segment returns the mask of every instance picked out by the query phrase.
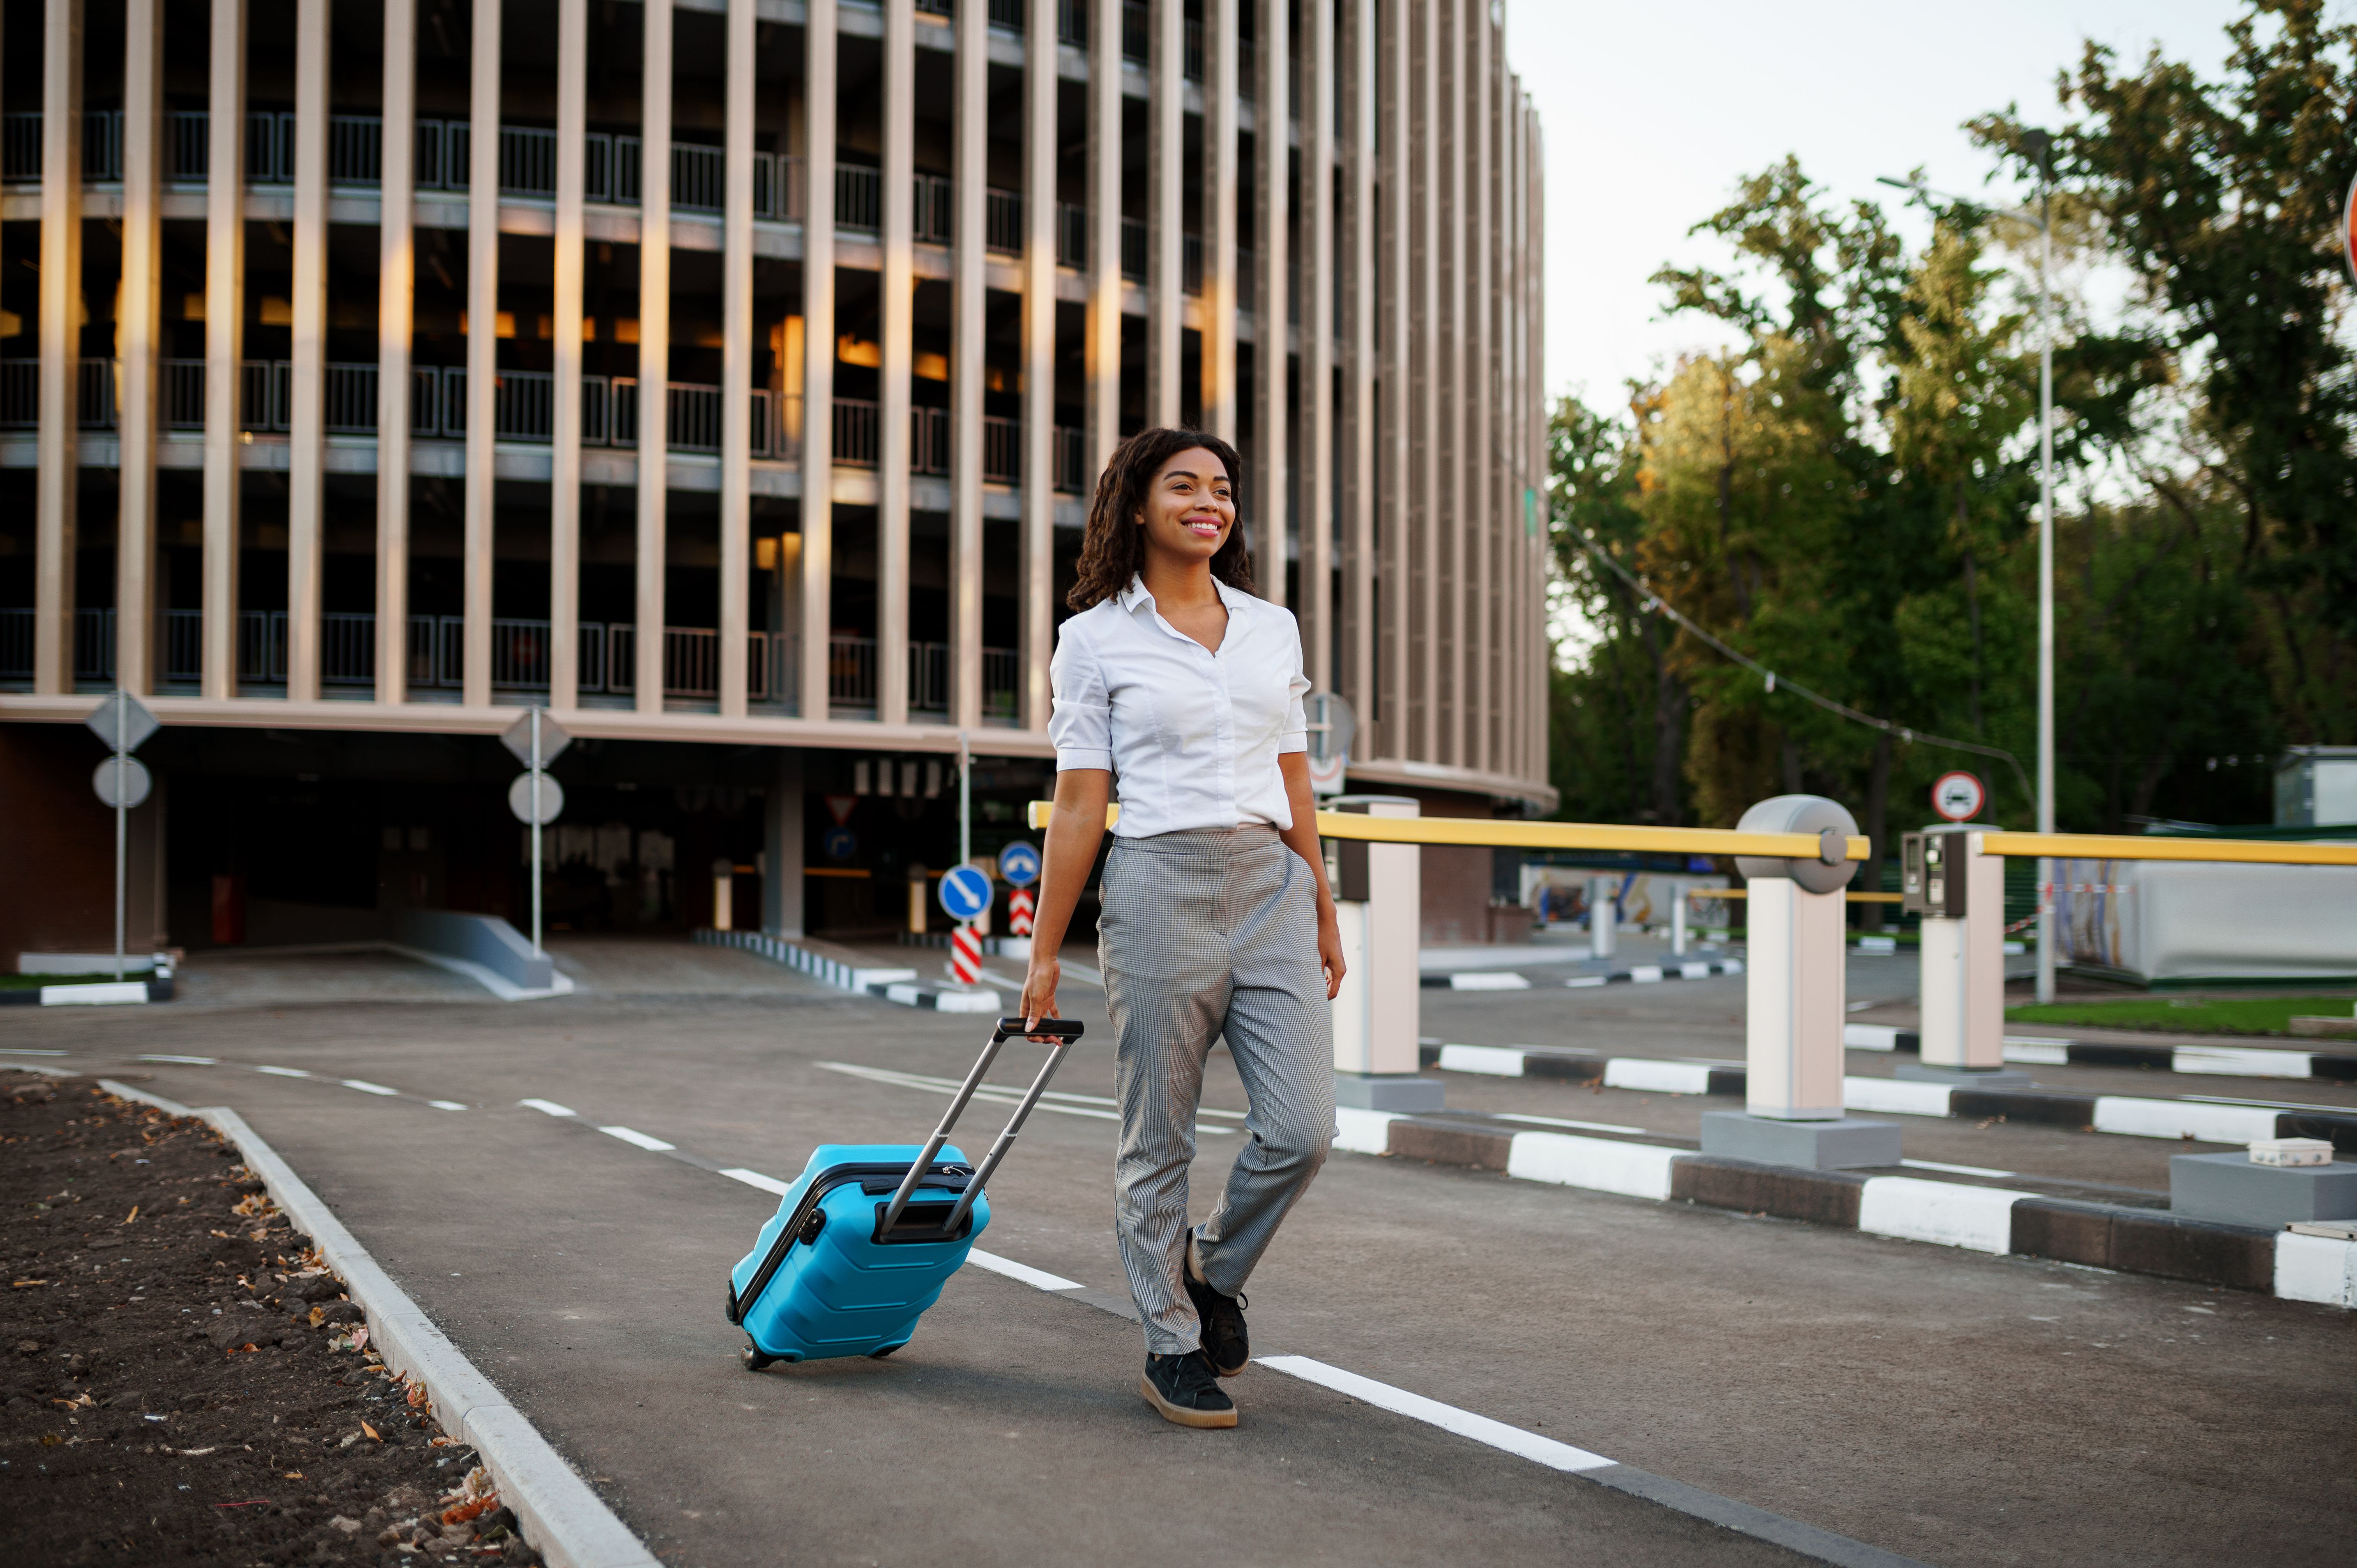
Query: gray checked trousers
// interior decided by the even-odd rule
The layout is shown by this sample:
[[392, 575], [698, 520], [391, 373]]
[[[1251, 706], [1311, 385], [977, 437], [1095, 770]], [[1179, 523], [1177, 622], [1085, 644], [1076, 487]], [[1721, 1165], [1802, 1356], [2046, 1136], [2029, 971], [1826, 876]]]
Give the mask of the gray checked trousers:
[[1193, 1230], [1207, 1281], [1223, 1295], [1239, 1294], [1286, 1215], [1322, 1165], [1335, 1129], [1331, 1016], [1316, 946], [1315, 884], [1309, 868], [1264, 823], [1226, 830], [1192, 830], [1115, 842], [1103, 874], [1099, 949], [1116, 1050], [1116, 1092], [1123, 1120], [1116, 1162], [1115, 1214], [1120, 1253], [1151, 1353], [1172, 1354], [1197, 1348], [1201, 1326], [1182, 1283], [1188, 1234], [1188, 1180], [1205, 1057], [1223, 1034], [1250, 1101], [1240, 1149], [1211, 1213]]

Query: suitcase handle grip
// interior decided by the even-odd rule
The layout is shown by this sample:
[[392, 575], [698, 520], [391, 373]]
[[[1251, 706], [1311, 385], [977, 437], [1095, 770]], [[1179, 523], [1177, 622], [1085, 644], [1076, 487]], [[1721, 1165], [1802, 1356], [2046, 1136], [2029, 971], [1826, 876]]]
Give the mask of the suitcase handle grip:
[[[955, 1235], [987, 1181], [1005, 1156], [1071, 1044], [1082, 1036], [1084, 1027], [1080, 1020], [1041, 1019], [1034, 1032], [1049, 1036], [1051, 1047], [1045, 1062], [985, 1159], [980, 1163], [942, 1229], [945, 1235]], [[999, 1018], [990, 1039], [952, 1101], [942, 1120], [896, 1192], [877, 1230], [879, 1236], [889, 1234], [1007, 1038], [1024, 1033], [1026, 1020], [1017, 1016]]]

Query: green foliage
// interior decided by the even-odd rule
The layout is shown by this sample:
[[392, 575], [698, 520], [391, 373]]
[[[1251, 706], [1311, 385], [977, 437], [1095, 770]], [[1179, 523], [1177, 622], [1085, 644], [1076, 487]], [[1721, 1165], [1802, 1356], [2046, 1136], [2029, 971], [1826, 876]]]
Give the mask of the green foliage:
[[2008, 1022], [2193, 1033], [2288, 1036], [2290, 1019], [2296, 1016], [2350, 1016], [2352, 1006], [2350, 994], [2336, 996], [2293, 996], [2179, 999], [2144, 997], [2099, 1002], [2042, 1004], [2007, 1008], [2006, 1017]]

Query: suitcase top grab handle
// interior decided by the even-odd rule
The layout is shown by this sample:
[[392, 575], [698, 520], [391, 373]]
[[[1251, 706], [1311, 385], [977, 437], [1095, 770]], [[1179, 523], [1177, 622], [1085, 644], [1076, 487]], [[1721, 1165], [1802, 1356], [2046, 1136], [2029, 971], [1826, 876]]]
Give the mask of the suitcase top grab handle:
[[[1046, 1089], [1067, 1048], [1084, 1033], [1081, 1020], [1040, 1019], [1030, 1033], [1049, 1037], [1051, 1048], [1042, 1067], [942, 1228], [943, 1236], [953, 1236]], [[989, 1041], [952, 1100], [944, 1117], [894, 1195], [877, 1231], [878, 1238], [889, 1236], [918, 1185], [948, 1138], [1006, 1038], [1026, 1033], [1026, 1020], [1020, 1016], [999, 1017]]]

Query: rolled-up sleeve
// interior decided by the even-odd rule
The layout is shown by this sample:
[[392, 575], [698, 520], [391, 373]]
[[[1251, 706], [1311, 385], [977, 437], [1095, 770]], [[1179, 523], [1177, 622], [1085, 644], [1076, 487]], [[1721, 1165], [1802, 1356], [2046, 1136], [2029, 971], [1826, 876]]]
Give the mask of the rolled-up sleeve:
[[1059, 769], [1113, 769], [1110, 709], [1101, 662], [1074, 622], [1068, 622], [1061, 631], [1050, 666], [1052, 708], [1049, 729]]
[[1311, 683], [1304, 672], [1297, 621], [1289, 612], [1285, 612], [1294, 633], [1291, 641], [1293, 660], [1284, 719], [1280, 729], [1276, 749], [1279, 755], [1307, 751], [1307, 721], [1303, 699], [1311, 689]]

